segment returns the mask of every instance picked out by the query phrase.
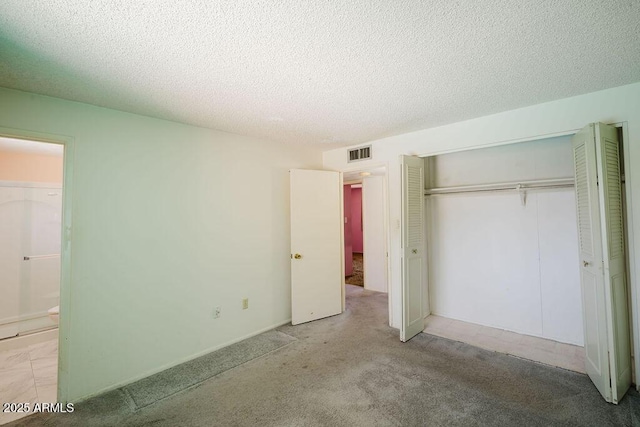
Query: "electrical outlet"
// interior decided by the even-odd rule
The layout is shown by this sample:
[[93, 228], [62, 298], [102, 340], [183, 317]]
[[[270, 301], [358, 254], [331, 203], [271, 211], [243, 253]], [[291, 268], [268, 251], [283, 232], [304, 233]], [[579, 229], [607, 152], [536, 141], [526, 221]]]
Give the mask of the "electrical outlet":
[[213, 317], [215, 319], [219, 318], [221, 315], [221, 307], [215, 307]]
[[242, 308], [244, 309], [248, 309], [249, 305], [249, 299], [247, 298], [243, 298], [242, 303]]

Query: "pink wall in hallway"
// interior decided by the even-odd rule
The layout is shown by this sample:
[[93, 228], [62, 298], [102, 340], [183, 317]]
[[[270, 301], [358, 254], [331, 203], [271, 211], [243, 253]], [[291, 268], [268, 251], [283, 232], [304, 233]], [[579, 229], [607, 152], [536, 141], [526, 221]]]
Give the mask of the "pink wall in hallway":
[[352, 228], [352, 244], [353, 252], [362, 253], [363, 251], [363, 239], [362, 216], [362, 188], [351, 188], [351, 212], [352, 222], [351, 220]]
[[352, 190], [351, 185], [344, 185], [344, 214], [345, 220], [343, 220], [344, 224], [345, 264], [345, 276], [349, 276], [353, 274], [353, 260], [352, 239], [351, 222]]

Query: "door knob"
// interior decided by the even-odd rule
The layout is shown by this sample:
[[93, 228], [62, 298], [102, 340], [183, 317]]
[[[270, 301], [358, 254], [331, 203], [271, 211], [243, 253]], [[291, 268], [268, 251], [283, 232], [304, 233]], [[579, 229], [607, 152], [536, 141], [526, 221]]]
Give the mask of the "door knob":
[[296, 259], [301, 259], [302, 257], [302, 255], [297, 253], [294, 255], [295, 260]]
[[590, 263], [586, 261], [583, 261], [583, 266], [586, 267], [590, 265]]

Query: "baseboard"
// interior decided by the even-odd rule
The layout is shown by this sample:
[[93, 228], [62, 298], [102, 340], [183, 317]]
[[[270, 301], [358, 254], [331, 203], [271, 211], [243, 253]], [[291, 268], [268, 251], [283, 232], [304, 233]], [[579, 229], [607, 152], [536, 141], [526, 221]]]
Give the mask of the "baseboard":
[[240, 337], [185, 357], [164, 365], [158, 368], [147, 371], [145, 373], [132, 377], [128, 379], [106, 387], [88, 395], [78, 398], [68, 399], [68, 401], [63, 403], [71, 402], [76, 403], [86, 400], [104, 393], [115, 390], [127, 385], [176, 366], [228, 346], [276, 328], [290, 323], [292, 319], [287, 319], [287, 320], [277, 323]]

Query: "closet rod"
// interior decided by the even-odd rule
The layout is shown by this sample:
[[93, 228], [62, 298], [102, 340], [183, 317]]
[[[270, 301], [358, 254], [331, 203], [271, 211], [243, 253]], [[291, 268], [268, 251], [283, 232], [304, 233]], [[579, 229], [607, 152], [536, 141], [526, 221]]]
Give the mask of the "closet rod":
[[537, 189], [569, 188], [575, 186], [575, 180], [572, 178], [566, 178], [564, 179], [536, 180], [516, 182], [489, 184], [473, 185], [450, 187], [433, 188], [425, 190], [424, 196], [446, 194], [462, 193], [479, 192], [517, 190], [523, 191]]

